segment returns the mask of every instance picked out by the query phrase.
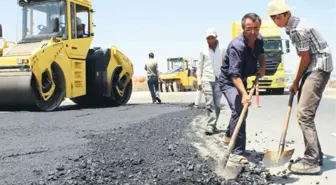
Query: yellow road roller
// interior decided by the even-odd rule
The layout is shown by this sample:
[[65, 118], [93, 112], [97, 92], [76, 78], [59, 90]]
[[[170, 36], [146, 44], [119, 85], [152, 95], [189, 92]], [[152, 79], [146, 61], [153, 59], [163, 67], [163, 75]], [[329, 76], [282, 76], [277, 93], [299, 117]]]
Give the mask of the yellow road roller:
[[[132, 91], [132, 77], [134, 73], [133, 65], [129, 58], [126, 56], [114, 46], [105, 49], [98, 47], [90, 47], [94, 36], [92, 16], [93, 12], [92, 5], [89, 0], [18, 0], [17, 3], [21, 8], [20, 23], [22, 28], [20, 30], [20, 40], [16, 43], [5, 40], [0, 48], [0, 105], [1, 109], [5, 109], [9, 107], [32, 108], [42, 111], [52, 111], [59, 107], [61, 103], [65, 98], [69, 98], [77, 104], [81, 106], [120, 106], [125, 104], [129, 101]], [[5, 29], [0, 29], [0, 37], [4, 41], [2, 30]]]
[[159, 86], [161, 92], [166, 91], [164, 92], [169, 92], [169, 86], [172, 92], [189, 91], [196, 91], [197, 87], [197, 80], [195, 76], [196, 68], [191, 66], [189, 60], [185, 57], [176, 57], [174, 58], [168, 58], [167, 61], [167, 72], [162, 74], [160, 74], [160, 79]]

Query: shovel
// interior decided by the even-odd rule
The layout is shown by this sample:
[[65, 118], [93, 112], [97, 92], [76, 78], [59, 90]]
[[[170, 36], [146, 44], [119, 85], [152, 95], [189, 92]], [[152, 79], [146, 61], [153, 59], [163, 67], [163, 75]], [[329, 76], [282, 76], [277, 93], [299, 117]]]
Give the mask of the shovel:
[[293, 149], [285, 151], [284, 150], [286, 138], [287, 130], [290, 118], [293, 101], [294, 95], [294, 93], [291, 93], [290, 98], [288, 104], [288, 110], [286, 116], [285, 122], [283, 128], [278, 151], [271, 151], [267, 150], [265, 153], [263, 160], [263, 163], [265, 167], [275, 167], [283, 165], [290, 160], [293, 154], [295, 149]]
[[[225, 169], [230, 155], [234, 147], [237, 136], [240, 129], [245, 116], [248, 108], [250, 106], [247, 104], [245, 104], [241, 113], [237, 124], [235, 128], [231, 138], [230, 141], [229, 145], [227, 150], [225, 151], [224, 156], [221, 162], [221, 166]], [[259, 75], [256, 75], [256, 77], [254, 81], [253, 86], [250, 91], [249, 95], [249, 99], [250, 101], [254, 93], [256, 86], [257, 82], [258, 84]]]

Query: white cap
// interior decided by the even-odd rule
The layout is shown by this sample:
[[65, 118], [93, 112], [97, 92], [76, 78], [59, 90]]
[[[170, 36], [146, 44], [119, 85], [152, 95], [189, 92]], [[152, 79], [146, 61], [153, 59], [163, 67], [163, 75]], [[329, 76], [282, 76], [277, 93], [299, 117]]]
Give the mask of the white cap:
[[272, 1], [268, 3], [268, 16], [270, 16], [280, 14], [291, 10], [295, 8], [293, 7], [288, 7], [290, 6], [286, 4], [285, 0], [272, 0]]
[[206, 37], [212, 36], [217, 37], [217, 33], [215, 29], [213, 28], [209, 28], [206, 32]]

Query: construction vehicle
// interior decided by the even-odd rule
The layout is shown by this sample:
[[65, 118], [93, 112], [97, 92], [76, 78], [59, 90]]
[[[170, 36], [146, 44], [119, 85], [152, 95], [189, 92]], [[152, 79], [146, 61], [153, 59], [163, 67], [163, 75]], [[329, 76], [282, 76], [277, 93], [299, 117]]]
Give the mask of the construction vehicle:
[[195, 91], [197, 87], [197, 80], [195, 76], [196, 68], [189, 65], [190, 60], [185, 57], [176, 57], [174, 58], [168, 58], [167, 61], [167, 72], [165, 73], [161, 73], [159, 83], [160, 90], [162, 93], [164, 88], [166, 92], [169, 92], [169, 88], [170, 88], [172, 92], [189, 91]]
[[[289, 45], [289, 39], [282, 39], [280, 33], [280, 29], [276, 26], [272, 20], [262, 20], [262, 24], [260, 28], [260, 33], [263, 37], [264, 41], [264, 46], [266, 61], [266, 67], [265, 76], [259, 79], [259, 89], [266, 90], [267, 93], [272, 94], [279, 94], [279, 95], [283, 94], [286, 87], [286, 83], [285, 78], [286, 78], [284, 66], [284, 59], [283, 55], [290, 52]], [[238, 35], [242, 33], [242, 29], [241, 22], [232, 22], [232, 38], [234, 38]], [[247, 79], [247, 89], [251, 89], [255, 76], [252, 76]], [[286, 51], [283, 46], [283, 41], [285, 41]], [[259, 69], [259, 62], [258, 67]]]
[[22, 25], [20, 42], [10, 47], [6, 47], [7, 40], [1, 49], [2, 53], [0, 57], [0, 108], [4, 108], [16, 106], [43, 111], [52, 111], [59, 107], [62, 101], [67, 97], [77, 104], [81, 106], [120, 106], [125, 104], [129, 101], [132, 91], [132, 78], [134, 71], [132, 62], [120, 51], [114, 46], [104, 49], [97, 47], [89, 48], [94, 36], [92, 18], [93, 10], [90, 0], [18, 0], [18, 4], [22, 10]]

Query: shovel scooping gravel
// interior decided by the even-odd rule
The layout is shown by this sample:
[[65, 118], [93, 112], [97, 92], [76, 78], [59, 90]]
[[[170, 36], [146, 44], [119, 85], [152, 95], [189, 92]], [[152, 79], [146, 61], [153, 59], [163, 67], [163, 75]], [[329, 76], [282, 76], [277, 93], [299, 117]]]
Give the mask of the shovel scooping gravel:
[[283, 165], [290, 160], [293, 154], [295, 149], [291, 149], [286, 151], [284, 150], [285, 146], [285, 142], [286, 138], [287, 130], [290, 118], [293, 101], [294, 95], [294, 93], [291, 93], [288, 104], [288, 108], [286, 116], [281, 137], [278, 151], [272, 151], [268, 150], [266, 151], [263, 159], [263, 163], [265, 167], [275, 167]]
[[[226, 169], [229, 158], [230, 155], [235, 145], [235, 142], [239, 131], [242, 124], [243, 120], [246, 115], [247, 109], [248, 111], [249, 104], [245, 104], [243, 109], [241, 113], [237, 124], [232, 135], [228, 148], [225, 152], [220, 164], [221, 167], [225, 174], [226, 173], [230, 173], [230, 171], [232, 171], [232, 169]], [[250, 101], [254, 92], [259, 79], [259, 75], [257, 74], [255, 79], [253, 83], [253, 86], [250, 90], [249, 97]], [[239, 171], [237, 170], [233, 170], [234, 171]], [[240, 169], [239, 167], [238, 169]]]

